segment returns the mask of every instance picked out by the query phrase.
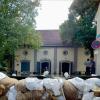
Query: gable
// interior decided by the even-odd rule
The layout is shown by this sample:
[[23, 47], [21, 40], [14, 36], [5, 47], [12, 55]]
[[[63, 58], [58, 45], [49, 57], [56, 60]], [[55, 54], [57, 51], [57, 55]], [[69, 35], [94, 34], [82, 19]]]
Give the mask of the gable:
[[59, 30], [36, 30], [41, 34], [42, 38], [42, 41], [44, 46], [61, 46], [62, 45], [62, 41], [60, 35]]

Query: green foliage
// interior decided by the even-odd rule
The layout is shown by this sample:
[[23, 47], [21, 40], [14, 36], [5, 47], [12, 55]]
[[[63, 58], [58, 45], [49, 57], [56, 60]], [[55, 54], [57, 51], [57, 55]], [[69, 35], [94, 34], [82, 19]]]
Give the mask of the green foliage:
[[[20, 43], [18, 44], [22, 45], [26, 44], [24, 45], [30, 45], [31, 47], [31, 48], [35, 49], [39, 49], [42, 43], [41, 38], [40, 32], [39, 34], [37, 31], [33, 30], [34, 29], [30, 27], [26, 27], [24, 31], [26, 31], [22, 34], [21, 33], [20, 39]], [[28, 34], [26, 33], [25, 32], [27, 32], [28, 30]], [[23, 36], [23, 34], [24, 34], [24, 35]]]
[[[73, 32], [73, 36], [71, 37], [73, 37], [72, 40], [76, 43], [80, 44], [88, 51], [90, 51], [92, 57], [93, 55], [94, 57], [93, 53], [93, 49], [91, 47], [91, 43], [95, 40], [96, 34], [96, 27], [97, 26], [93, 25], [93, 20], [95, 16], [98, 6], [98, 5], [100, 2], [100, 0], [74, 0], [70, 8], [70, 12], [69, 14], [73, 15], [74, 19], [73, 17], [74, 21], [73, 19], [71, 22], [69, 18], [65, 23], [61, 25], [61, 32], [63, 35], [67, 34], [67, 37], [64, 38], [67, 38], [68, 36], [68, 34], [70, 35], [69, 36], [72, 35], [72, 34], [69, 34], [70, 33]], [[70, 27], [72, 24], [72, 28]], [[64, 27], [62, 26], [65, 25]], [[66, 23], [67, 21], [67, 25]], [[63, 31], [64, 29], [64, 33]], [[69, 22], [71, 23], [68, 23]]]
[[4, 56], [6, 52], [12, 55], [13, 55], [16, 49], [19, 48], [19, 45], [24, 43], [24, 42], [33, 46], [31, 47], [34, 48], [38, 49], [41, 43], [39, 32], [38, 34], [35, 30], [35, 17], [37, 14], [37, 8], [39, 5], [39, 0], [33, 0], [35, 1], [29, 0], [0, 0], [0, 60], [3, 60]]
[[7, 67], [0, 67], [0, 71], [6, 71], [6, 73], [8, 69], [7, 68]]
[[[94, 9], [92, 10], [92, 14], [94, 11], [95, 13], [98, 8], [98, 4], [100, 3], [100, 0], [74, 0], [70, 8], [70, 10], [72, 13], [73, 11], [75, 15], [78, 16], [79, 15], [84, 16], [86, 14], [87, 16], [90, 12], [91, 14], [91, 11], [89, 10]], [[93, 17], [92, 16], [92, 18], [93, 18]]]
[[75, 33], [75, 40], [79, 42], [83, 45], [86, 50], [89, 50], [92, 57], [94, 56], [93, 51], [93, 49], [91, 47], [92, 42], [95, 40], [96, 34], [96, 27], [97, 26], [93, 25], [93, 21], [98, 8], [98, 6], [100, 2], [100, 0], [84, 0], [86, 1], [82, 0], [74, 0], [74, 1], [71, 6], [70, 9], [71, 12], [74, 13], [75, 17], [79, 16], [81, 17], [77, 20], [77, 24], [79, 28], [79, 29], [77, 33]]
[[73, 16], [71, 13], [69, 16], [69, 20], [65, 21], [60, 27], [60, 31], [63, 42], [64, 43], [72, 43], [73, 42], [74, 34], [77, 30], [77, 26]]

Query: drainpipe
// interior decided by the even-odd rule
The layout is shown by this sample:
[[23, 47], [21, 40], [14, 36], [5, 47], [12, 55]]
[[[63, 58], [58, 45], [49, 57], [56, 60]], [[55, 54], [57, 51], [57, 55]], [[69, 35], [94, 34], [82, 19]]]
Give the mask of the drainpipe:
[[57, 48], [55, 46], [54, 51], [54, 67], [53, 65], [54, 69], [54, 74], [57, 74]]
[[74, 61], [73, 65], [72, 72], [75, 71], [73, 72], [77, 71], [77, 62], [78, 52], [78, 48], [76, 47], [74, 47]]

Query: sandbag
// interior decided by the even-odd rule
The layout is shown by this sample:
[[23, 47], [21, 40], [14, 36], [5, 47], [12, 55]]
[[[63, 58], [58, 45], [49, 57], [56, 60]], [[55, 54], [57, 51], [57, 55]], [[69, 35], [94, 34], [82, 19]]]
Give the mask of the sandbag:
[[62, 85], [58, 79], [54, 79], [46, 78], [47, 79], [43, 79], [43, 83], [44, 87], [48, 90], [51, 90], [52, 91], [54, 96], [58, 96], [61, 95], [61, 90], [60, 90]]
[[4, 85], [0, 85], [0, 100], [8, 100], [6, 94], [6, 89]]
[[[84, 92], [87, 92], [91, 90], [98, 90], [99, 89], [100, 90], [99, 86], [100, 88], [100, 79], [96, 78], [88, 78], [90, 79], [86, 79], [85, 82]], [[97, 88], [96, 89], [96, 87], [97, 87]]]
[[42, 96], [41, 100], [51, 100], [50, 94], [49, 94], [46, 90]]
[[0, 100], [8, 100], [6, 94], [7, 91], [4, 85], [2, 83], [0, 86]]
[[11, 86], [15, 85], [18, 81], [17, 79], [11, 78], [9, 77], [5, 74], [1, 72], [0, 73], [0, 100], [8, 100], [8, 99], [7, 95], [6, 95], [9, 90]]
[[9, 100], [16, 100], [17, 91], [16, 90], [15, 86], [14, 85], [10, 87], [6, 95], [8, 99]]
[[24, 93], [22, 93], [19, 91], [18, 91], [16, 96], [16, 100], [27, 100], [27, 99]]
[[96, 85], [100, 87], [100, 79], [98, 78], [88, 78], [90, 79], [86, 79], [85, 82], [89, 84]]
[[67, 71], [66, 73], [65, 71], [64, 76], [67, 80], [70, 76]]
[[100, 100], [100, 97], [94, 97], [93, 100]]
[[37, 78], [31, 78], [33, 77], [29, 78], [25, 78], [25, 85], [28, 90], [43, 90], [43, 80], [41, 80]]
[[13, 78], [7, 77], [3, 78], [1, 81], [0, 79], [0, 84], [2, 84], [6, 87], [8, 88], [12, 86], [13, 85], [17, 84], [18, 82], [18, 80]]
[[63, 89], [66, 100], [78, 100], [78, 90], [72, 83], [67, 80], [64, 81]]
[[49, 95], [46, 97], [47, 98], [43, 100], [57, 100], [57, 98], [53, 93], [51, 90], [47, 89], [46, 88], [46, 93]]
[[1, 80], [6, 77], [7, 77], [7, 75], [1, 72], [0, 73], [0, 80]]
[[0, 100], [8, 100], [6, 95], [4, 96], [0, 96]]
[[4, 85], [2, 83], [0, 86], [0, 97], [4, 95], [6, 91], [6, 89]]
[[21, 79], [23, 80], [19, 80], [17, 84], [15, 84], [15, 87], [17, 91], [21, 91], [23, 93], [27, 92], [27, 89], [25, 85], [25, 79]]
[[39, 100], [65, 100], [65, 96], [64, 98], [63, 95], [58, 96], [54, 96], [53, 92], [50, 90], [46, 90], [42, 96], [43, 97]]
[[93, 100], [94, 97], [93, 92], [86, 92], [88, 93], [84, 93], [82, 99], [83, 100]]
[[34, 100], [41, 100], [43, 93], [44, 95], [44, 90], [33, 90], [32, 92]]
[[85, 81], [81, 78], [77, 77], [70, 79], [67, 80], [70, 82], [81, 92], [85, 91], [84, 90], [85, 85]]
[[16, 100], [43, 100], [41, 99], [44, 92], [45, 91], [38, 90], [34, 90], [32, 91], [28, 91], [25, 93], [21, 93], [19, 90], [16, 97]]

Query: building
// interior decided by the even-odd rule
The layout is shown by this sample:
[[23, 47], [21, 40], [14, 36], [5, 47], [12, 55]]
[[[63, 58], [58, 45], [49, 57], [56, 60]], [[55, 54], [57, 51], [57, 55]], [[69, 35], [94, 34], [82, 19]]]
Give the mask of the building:
[[45, 70], [50, 70], [48, 71], [52, 74], [58, 74], [60, 75], [64, 73], [64, 72], [68, 72], [69, 74], [73, 73], [77, 71], [81, 71], [81, 72], [85, 71], [84, 60], [85, 62], [88, 57], [89, 59], [89, 55], [85, 55], [85, 51], [84, 49], [80, 47], [74, 46], [71, 44], [63, 45], [60, 35], [58, 30], [38, 30], [41, 34], [43, 42], [43, 46], [38, 50], [36, 51], [30, 48], [22, 48], [17, 50], [15, 56], [15, 65], [14, 69], [20, 74], [23, 72], [27, 72], [36, 73], [42, 74]]
[[[95, 18], [97, 25], [97, 36], [96, 38], [99, 42], [100, 40], [100, 3], [95, 17]], [[96, 49], [95, 52], [96, 66], [96, 74], [99, 75], [100, 75], [100, 47]]]

